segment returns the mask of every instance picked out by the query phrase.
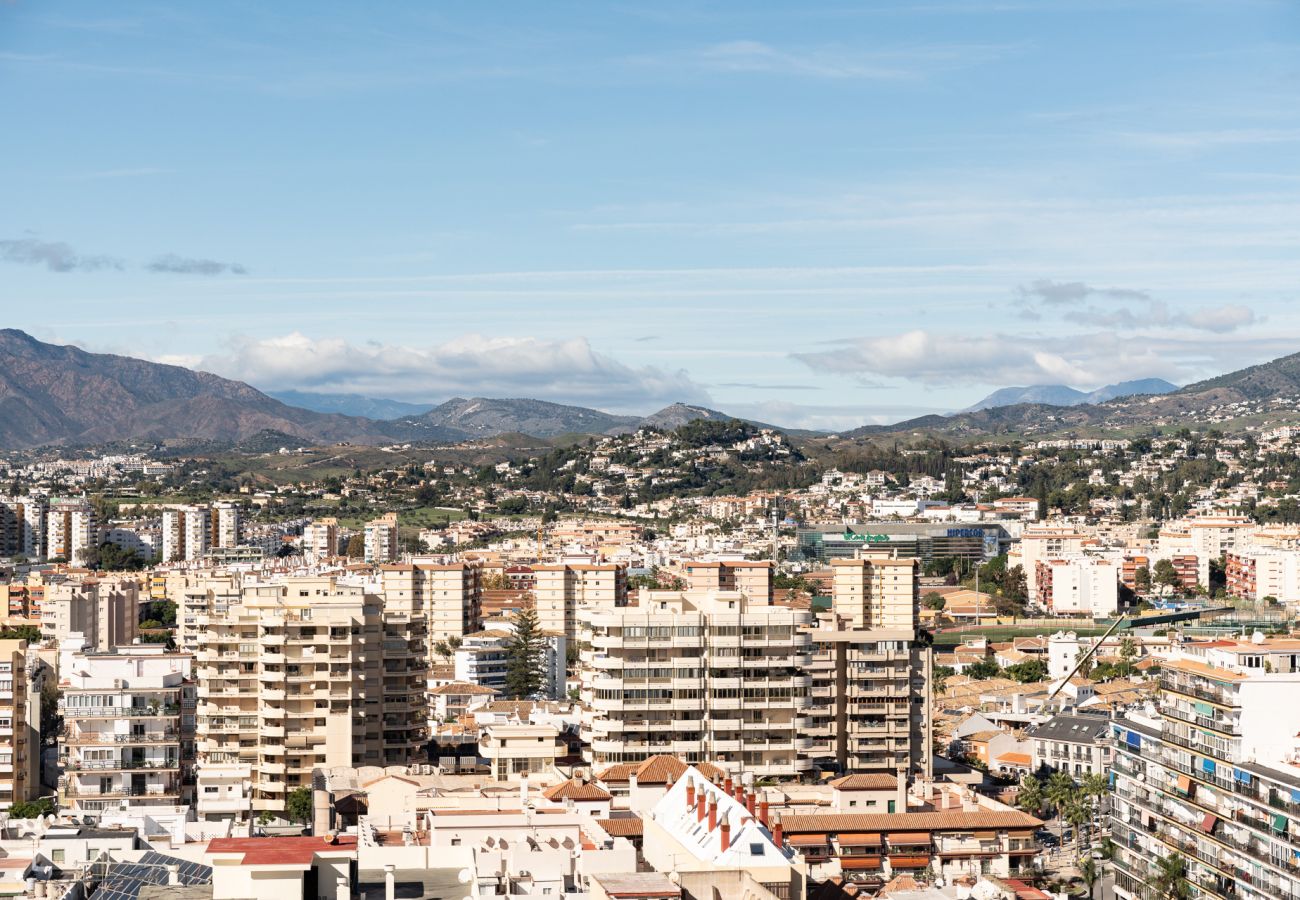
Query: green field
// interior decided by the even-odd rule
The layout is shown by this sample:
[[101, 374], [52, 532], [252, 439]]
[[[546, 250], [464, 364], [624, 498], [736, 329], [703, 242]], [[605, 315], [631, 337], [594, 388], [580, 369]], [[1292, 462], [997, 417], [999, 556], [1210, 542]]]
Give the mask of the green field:
[[[973, 630], [942, 632], [934, 635], [934, 647], [941, 649], [949, 649], [959, 645], [968, 638], [983, 637], [994, 642], [1002, 642], [1018, 637], [1028, 637], [1049, 634], [1057, 630], [1040, 625], [1032, 626], [998, 626]], [[1106, 627], [1080, 627], [1061, 625], [1066, 630], [1072, 631], [1080, 636], [1095, 636], [1105, 633]]]

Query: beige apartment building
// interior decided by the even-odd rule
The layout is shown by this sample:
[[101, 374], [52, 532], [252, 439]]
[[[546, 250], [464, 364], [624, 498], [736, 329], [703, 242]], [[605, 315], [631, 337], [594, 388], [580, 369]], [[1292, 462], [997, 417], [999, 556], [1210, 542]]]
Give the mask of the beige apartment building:
[[589, 762], [597, 766], [642, 761], [655, 754], [669, 754], [693, 762], [708, 761], [733, 771], [748, 771], [760, 777], [794, 778], [813, 765], [805, 753], [813, 742], [800, 731], [808, 705], [811, 613], [733, 592], [644, 591], [637, 606], [584, 610], [581, 626], [581, 694], [588, 707], [580, 730], [590, 745]]
[[46, 521], [46, 501], [44, 497], [17, 496], [13, 497], [0, 497], [0, 557], [21, 556], [33, 560], [45, 557]]
[[627, 566], [619, 564], [534, 565], [534, 595], [541, 629], [563, 634], [570, 643], [576, 640], [579, 629], [579, 609], [603, 610], [626, 606], [627, 600]]
[[42, 638], [62, 643], [75, 634], [80, 636], [86, 647], [103, 651], [133, 643], [138, 633], [140, 583], [129, 577], [108, 578], [84, 577], [55, 582], [46, 586], [40, 612]]
[[430, 645], [453, 638], [461, 638], [480, 630], [483, 567], [481, 562], [462, 562], [450, 564], [435, 564], [417, 561], [411, 563], [386, 565], [380, 569], [385, 599], [398, 604], [411, 604], [423, 610], [428, 619]]
[[33, 800], [40, 791], [40, 680], [34, 677], [35, 654], [29, 652], [25, 640], [0, 640], [0, 811], [6, 810], [14, 803]]
[[[198, 631], [197, 783], [201, 807], [221, 818], [248, 818], [265, 811], [282, 815], [288, 791], [311, 785], [312, 769], [320, 767], [406, 764], [419, 754], [427, 735], [428, 626], [426, 613], [418, 598], [401, 600], [329, 577], [289, 577], [280, 581], [244, 585], [240, 600], [222, 612], [200, 617]], [[220, 808], [201, 802], [209, 787], [219, 793], [246, 771], [252, 781], [248, 791]]]
[[55, 499], [50, 501], [46, 513], [46, 529], [45, 552], [48, 559], [63, 559], [76, 566], [86, 564], [91, 553], [98, 548], [99, 540], [99, 528], [94, 508], [88, 501], [77, 499]]
[[688, 586], [692, 590], [740, 591], [750, 598], [773, 600], [772, 576], [773, 564], [768, 561], [741, 561], [705, 562], [687, 561], [682, 564]]
[[863, 558], [832, 560], [833, 580], [832, 590], [835, 611], [854, 629], [900, 628], [915, 631], [918, 619], [918, 589], [919, 561], [913, 559]]
[[337, 519], [332, 517], [326, 517], [315, 520], [304, 528], [302, 543], [303, 554], [312, 559], [318, 561], [338, 555], [339, 551], [339, 528]]
[[163, 580], [163, 595], [177, 606], [177, 644], [181, 649], [197, 651], [201, 620], [211, 615], [222, 616], [231, 605], [239, 602], [242, 595], [242, 578], [238, 573], [209, 569], [205, 570], [181, 570], [167, 572]]

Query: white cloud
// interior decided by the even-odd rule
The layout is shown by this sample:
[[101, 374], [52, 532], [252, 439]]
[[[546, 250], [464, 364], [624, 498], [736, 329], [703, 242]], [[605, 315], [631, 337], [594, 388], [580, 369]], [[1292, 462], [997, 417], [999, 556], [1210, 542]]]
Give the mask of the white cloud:
[[[1184, 312], [1171, 310], [1169, 304], [1144, 291], [1126, 288], [1099, 288], [1080, 282], [1057, 282], [1041, 279], [1017, 288], [1020, 318], [1034, 321], [1041, 320], [1046, 312], [1063, 309], [1061, 316], [1064, 320], [1093, 327], [1124, 329], [1128, 330], [1159, 327], [1178, 327], [1222, 333], [1226, 333], [1255, 323], [1258, 319], [1251, 308], [1238, 304], [1196, 308]], [[1109, 308], [1084, 303], [1090, 298], [1112, 304]]]
[[667, 371], [654, 367], [632, 367], [594, 350], [585, 338], [577, 337], [559, 341], [467, 334], [435, 346], [421, 347], [375, 343], [353, 344], [338, 338], [315, 339], [294, 331], [285, 336], [262, 339], [241, 336], [231, 341], [229, 351], [204, 357], [197, 367], [264, 388], [353, 393], [370, 396], [419, 401], [439, 400], [454, 396], [524, 397], [642, 412], [676, 401], [707, 403], [712, 399], [684, 370]]
[[1261, 337], [1150, 335], [1124, 335], [1112, 332], [1098, 332], [1059, 337], [1009, 334], [962, 335], [916, 330], [903, 334], [843, 340], [824, 352], [792, 355], [816, 371], [862, 378], [868, 376], [895, 377], [932, 386], [954, 386], [1064, 383], [1079, 388], [1094, 388], [1108, 383], [1147, 377], [1162, 377], [1180, 384], [1232, 371], [1294, 352], [1297, 336], [1284, 334]]

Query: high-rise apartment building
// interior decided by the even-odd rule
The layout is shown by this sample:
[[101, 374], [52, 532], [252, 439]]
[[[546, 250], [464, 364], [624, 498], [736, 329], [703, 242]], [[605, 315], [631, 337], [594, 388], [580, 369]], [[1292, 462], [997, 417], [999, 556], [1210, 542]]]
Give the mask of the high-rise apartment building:
[[705, 562], [687, 561], [682, 564], [688, 586], [692, 590], [739, 591], [754, 599], [772, 599], [772, 563], [765, 561], [735, 561]]
[[79, 635], [79, 642], [87, 648], [103, 651], [133, 643], [138, 633], [139, 611], [139, 582], [128, 576], [114, 577], [74, 577], [53, 582], [46, 587], [40, 610], [42, 637], [62, 644]]
[[332, 517], [326, 517], [313, 521], [304, 528], [302, 545], [304, 555], [313, 560], [317, 561], [339, 555], [339, 532], [337, 519]]
[[191, 790], [186, 778], [193, 755], [194, 692], [192, 655], [167, 651], [160, 645], [120, 646], [109, 652], [85, 650], [74, 644], [60, 649], [60, 710], [64, 721], [60, 742], [60, 805], [76, 814], [131, 810], [147, 813], [151, 807], [173, 807], [190, 801]]
[[18, 496], [14, 497], [0, 497], [0, 557], [25, 556], [31, 561], [45, 557], [46, 521], [46, 501], [44, 497]]
[[806, 751], [819, 761], [834, 761], [842, 772], [930, 773], [932, 720], [929, 699], [932, 668], [932, 650], [919, 639], [919, 565], [915, 559], [871, 558], [833, 561], [832, 611], [821, 615], [812, 636], [811, 702], [805, 714], [804, 732], [816, 743]]
[[26, 640], [0, 640], [0, 810], [7, 810], [13, 803], [33, 800], [40, 791], [40, 682], [34, 653], [28, 650]]
[[627, 602], [627, 567], [622, 564], [570, 564], [566, 565], [541, 565], [533, 567], [535, 581], [533, 590], [540, 626], [545, 630], [562, 633], [570, 643], [577, 639], [579, 627], [579, 609], [604, 610], [625, 606]]
[[638, 606], [585, 609], [581, 619], [582, 696], [588, 707], [582, 726], [583, 737], [590, 743], [589, 761], [596, 765], [641, 761], [655, 754], [670, 754], [692, 762], [707, 761], [762, 777], [794, 777], [811, 768], [812, 760], [803, 754], [812, 741], [801, 732], [808, 698], [811, 613], [733, 592], [644, 591]]
[[364, 557], [366, 562], [375, 565], [391, 563], [399, 558], [399, 530], [397, 513], [389, 512], [366, 523], [364, 529]]
[[230, 606], [239, 602], [242, 596], [243, 579], [239, 573], [219, 570], [200, 569], [169, 571], [162, 576], [163, 597], [177, 605], [177, 645], [184, 650], [197, 651], [201, 620], [209, 616], [222, 616]]
[[211, 511], [211, 522], [210, 526], [211, 546], [220, 548], [233, 548], [239, 546], [242, 540], [242, 511], [239, 505], [229, 502], [218, 502], [213, 504]]
[[1300, 685], [1300, 640], [1257, 636], [1252, 640], [1220, 640], [1182, 645], [1161, 667], [1156, 715], [1133, 712], [1114, 723], [1112, 830], [1116, 894], [1125, 900], [1150, 896], [1158, 890], [1154, 882], [1160, 861], [1176, 856], [1183, 859], [1189, 896], [1202, 900], [1264, 900], [1300, 896], [1300, 709], [1293, 700]]
[[409, 604], [423, 610], [428, 620], [428, 631], [431, 645], [454, 638], [462, 638], [480, 629], [482, 597], [482, 564], [467, 562], [438, 564], [416, 561], [412, 563], [386, 565], [381, 568], [382, 588], [386, 601]]
[[204, 506], [178, 506], [164, 508], [161, 515], [162, 523], [162, 560], [166, 562], [201, 560], [212, 544], [213, 511]]
[[226, 788], [245, 772], [251, 780], [246, 808], [213, 810], [214, 814], [244, 818], [264, 811], [283, 814], [287, 792], [310, 785], [314, 767], [405, 764], [418, 754], [427, 736], [427, 617], [418, 600], [387, 598], [364, 587], [327, 577], [289, 577], [275, 582], [244, 584], [239, 602], [200, 618], [197, 629], [199, 696], [197, 720], [197, 780], [200, 798], [207, 787]]
[[94, 508], [88, 501], [79, 499], [55, 499], [50, 501], [46, 515], [46, 556], [50, 559], [62, 559], [74, 565], [85, 565], [98, 547], [99, 528]]

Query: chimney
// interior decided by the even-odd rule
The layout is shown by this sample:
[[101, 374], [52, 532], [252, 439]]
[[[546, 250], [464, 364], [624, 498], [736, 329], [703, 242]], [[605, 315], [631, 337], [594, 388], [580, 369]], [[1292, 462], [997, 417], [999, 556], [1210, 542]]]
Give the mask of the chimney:
[[766, 828], [769, 824], [769, 803], [765, 798], [758, 804], [758, 819]]
[[756, 807], [756, 794], [751, 790], [746, 793], [745, 802], [746, 809], [749, 813], [751, 818], [755, 815]]
[[693, 779], [687, 775], [685, 791], [686, 803], [688, 811], [694, 806], [695, 792]]
[[743, 784], [737, 782], [734, 787], [733, 795], [735, 800], [743, 806], [745, 805], [745, 790]]
[[708, 812], [708, 829], [710, 833], [717, 827], [717, 803], [715, 798], [710, 798]]
[[897, 768], [897, 786], [896, 807], [895, 811], [898, 813], [906, 813], [908, 810], [907, 773], [904, 767]]
[[730, 849], [730, 825], [725, 816], [720, 826], [721, 832], [721, 851], [725, 853]]
[[702, 789], [697, 796], [697, 822], [704, 820], [706, 813], [706, 808], [708, 796]]
[[728, 774], [725, 779], [724, 784], [724, 793], [730, 796], [733, 792], [734, 788], [733, 780], [730, 774]]
[[783, 827], [780, 816], [779, 815], [774, 818], [772, 829], [772, 835], [773, 841], [779, 849], [784, 847]]

